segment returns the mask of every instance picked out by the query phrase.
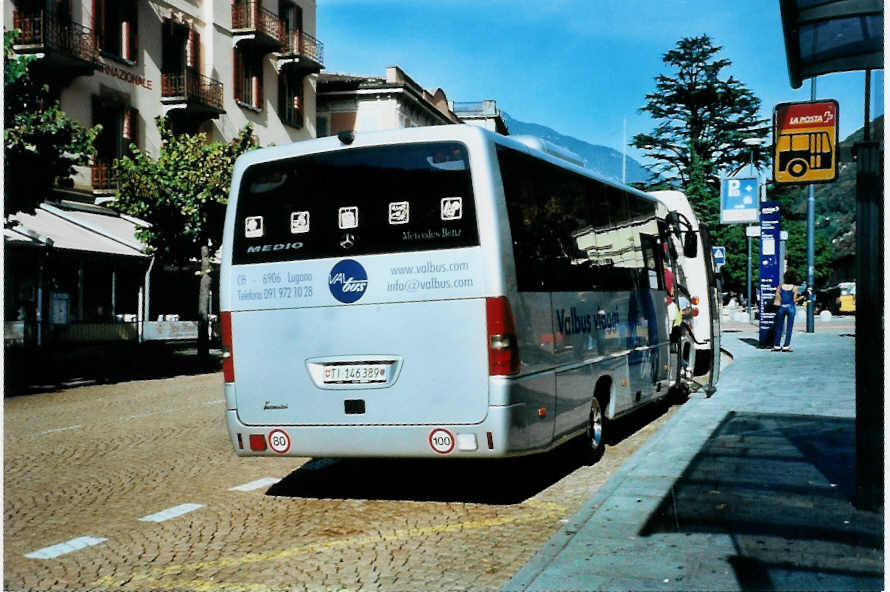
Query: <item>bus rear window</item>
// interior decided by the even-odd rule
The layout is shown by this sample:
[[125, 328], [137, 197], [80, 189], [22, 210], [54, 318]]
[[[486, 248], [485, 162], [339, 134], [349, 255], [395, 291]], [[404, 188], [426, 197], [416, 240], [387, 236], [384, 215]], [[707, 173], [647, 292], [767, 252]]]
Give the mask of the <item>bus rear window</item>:
[[253, 165], [243, 174], [239, 192], [234, 233], [232, 262], [242, 264], [467, 247], [479, 244], [467, 150], [455, 141], [340, 150]]

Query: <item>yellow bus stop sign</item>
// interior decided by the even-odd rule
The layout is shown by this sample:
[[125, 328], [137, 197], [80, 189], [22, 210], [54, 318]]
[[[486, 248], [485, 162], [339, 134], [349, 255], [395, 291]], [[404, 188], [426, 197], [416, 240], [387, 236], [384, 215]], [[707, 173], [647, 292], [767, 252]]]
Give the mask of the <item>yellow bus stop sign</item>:
[[838, 103], [833, 99], [811, 102], [783, 103], [776, 106], [773, 115], [773, 175], [775, 183], [822, 183], [836, 181], [838, 166]]

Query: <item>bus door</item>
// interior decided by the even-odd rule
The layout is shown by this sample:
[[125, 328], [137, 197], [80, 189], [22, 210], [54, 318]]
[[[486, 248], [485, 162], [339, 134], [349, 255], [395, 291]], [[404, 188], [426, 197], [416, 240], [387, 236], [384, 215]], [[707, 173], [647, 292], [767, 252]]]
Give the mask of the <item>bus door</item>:
[[649, 366], [653, 395], [658, 396], [662, 390], [667, 388], [669, 365], [669, 343], [666, 296], [664, 281], [664, 263], [661, 246], [657, 236], [640, 233], [644, 264], [644, 276], [640, 292], [643, 298], [643, 310], [648, 324]]
[[704, 225], [700, 225], [700, 231], [702, 254], [705, 259], [705, 266], [708, 290], [707, 296], [711, 322], [710, 327], [711, 365], [708, 382], [706, 386], [706, 393], [709, 397], [714, 391], [720, 375], [721, 337], [720, 311], [721, 301], [721, 291], [720, 282], [715, 272], [711, 241], [708, 230]]

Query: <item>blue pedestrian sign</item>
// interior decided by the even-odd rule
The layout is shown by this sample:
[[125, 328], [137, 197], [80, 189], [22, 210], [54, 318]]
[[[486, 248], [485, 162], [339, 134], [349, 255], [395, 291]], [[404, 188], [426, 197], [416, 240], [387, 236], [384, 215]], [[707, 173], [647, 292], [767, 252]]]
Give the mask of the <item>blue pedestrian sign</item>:
[[722, 178], [721, 183], [721, 223], [725, 224], [758, 222], [760, 213], [759, 184], [757, 177], [749, 178]]
[[725, 264], [726, 258], [725, 247], [721, 246], [713, 246], [712, 251], [714, 264], [718, 266]]

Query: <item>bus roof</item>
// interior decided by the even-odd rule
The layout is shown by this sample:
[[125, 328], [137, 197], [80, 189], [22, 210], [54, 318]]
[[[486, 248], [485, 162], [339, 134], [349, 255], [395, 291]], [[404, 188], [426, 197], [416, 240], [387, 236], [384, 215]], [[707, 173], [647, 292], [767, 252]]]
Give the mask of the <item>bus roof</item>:
[[549, 163], [593, 179], [616, 188], [630, 192], [641, 198], [658, 203], [662, 203], [650, 194], [609, 179], [589, 168], [583, 167], [532, 146], [527, 137], [519, 139], [504, 135], [476, 126], [464, 124], [451, 124], [448, 125], [405, 128], [370, 132], [360, 132], [352, 134], [352, 143], [344, 143], [337, 135], [296, 142], [280, 146], [273, 146], [251, 151], [239, 157], [235, 167], [235, 177], [241, 176], [243, 169], [253, 164], [347, 148], [367, 147], [403, 143], [411, 143], [435, 141], [463, 141], [469, 143], [481, 140], [487, 140], [524, 153]]

